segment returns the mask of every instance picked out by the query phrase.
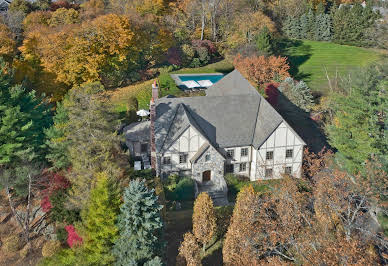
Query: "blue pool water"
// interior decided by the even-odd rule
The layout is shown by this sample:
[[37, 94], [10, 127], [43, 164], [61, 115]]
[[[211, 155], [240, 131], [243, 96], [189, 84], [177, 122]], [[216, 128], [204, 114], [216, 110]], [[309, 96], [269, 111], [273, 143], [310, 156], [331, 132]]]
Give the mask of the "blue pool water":
[[223, 78], [225, 76], [221, 74], [216, 75], [212, 74], [214, 75], [180, 75], [178, 76], [179, 78], [182, 82], [187, 81], [193, 80], [197, 82], [197, 81], [204, 80], [210, 80], [213, 84], [217, 82]]

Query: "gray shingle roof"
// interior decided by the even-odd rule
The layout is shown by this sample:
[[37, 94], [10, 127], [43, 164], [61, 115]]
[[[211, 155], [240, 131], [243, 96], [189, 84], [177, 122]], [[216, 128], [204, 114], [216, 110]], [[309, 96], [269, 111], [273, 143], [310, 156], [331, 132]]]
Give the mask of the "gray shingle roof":
[[149, 142], [150, 140], [150, 121], [145, 121], [141, 122], [136, 122], [132, 123], [124, 128], [123, 131], [126, 140], [132, 141]]
[[244, 78], [238, 70], [234, 70], [219, 81], [210, 87], [206, 91], [206, 96], [216, 96], [233, 95], [254, 94], [258, 93], [256, 89], [249, 83], [249, 81]]
[[[223, 148], [241, 146], [253, 146], [258, 149], [281, 123], [283, 119], [280, 115], [241, 75], [237, 70], [236, 70], [226, 76], [215, 85], [224, 84], [224, 87], [220, 86], [208, 88], [213, 90], [210, 94], [215, 96], [190, 97], [176, 98], [161, 98], [156, 101], [156, 113], [155, 130], [156, 146], [157, 152], [162, 152], [170, 146], [180, 134], [191, 125], [197, 129], [209, 142], [209, 144], [216, 148]], [[240, 94], [236, 94], [239, 90]]]

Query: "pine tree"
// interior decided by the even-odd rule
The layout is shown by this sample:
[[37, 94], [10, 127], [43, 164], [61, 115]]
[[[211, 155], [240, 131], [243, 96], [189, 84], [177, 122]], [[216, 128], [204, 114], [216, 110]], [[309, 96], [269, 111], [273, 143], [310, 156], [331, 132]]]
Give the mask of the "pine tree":
[[64, 105], [70, 122], [65, 124], [64, 132], [65, 136], [65, 141], [69, 143], [67, 151], [71, 165], [71, 171], [67, 176], [72, 185], [69, 195], [70, 202], [73, 207], [82, 209], [87, 201], [89, 196], [90, 190], [94, 187], [96, 174], [103, 171], [113, 178], [118, 178], [121, 173], [120, 148], [119, 146], [120, 140], [115, 130], [118, 124], [117, 116], [99, 95], [103, 88], [101, 84], [97, 83], [90, 83], [70, 90], [68, 97], [65, 98]]
[[311, 108], [313, 104], [313, 96], [310, 89], [305, 82], [302, 81], [298, 82], [294, 81], [292, 78], [288, 77], [279, 85], [278, 89], [294, 104], [300, 108], [308, 112]]
[[269, 30], [267, 26], [264, 26], [258, 35], [256, 42], [257, 48], [261, 51], [263, 52], [267, 55], [271, 55], [272, 53], [272, 38]]
[[114, 261], [114, 257], [111, 252], [113, 246], [118, 237], [118, 229], [116, 226], [117, 217], [119, 213], [120, 201], [120, 197], [118, 188], [110, 179], [106, 173], [102, 172], [97, 175], [96, 187], [91, 190], [90, 197], [87, 207], [88, 208], [83, 210], [81, 214], [84, 232], [84, 243], [82, 247], [82, 254], [89, 265], [111, 265]]
[[314, 12], [310, 9], [307, 14], [307, 31], [306, 29], [307, 34], [306, 38], [310, 40], [314, 40], [316, 29], [315, 16]]
[[153, 258], [160, 253], [163, 245], [161, 241], [161, 234], [163, 226], [160, 215], [160, 211], [163, 207], [158, 204], [158, 199], [154, 192], [154, 189], [150, 190], [145, 186], [145, 181], [132, 180], [124, 192], [124, 204], [121, 206], [118, 221], [120, 236], [114, 247], [113, 252], [116, 258], [116, 265], [134, 265], [142, 265]]
[[309, 28], [309, 23], [308, 18], [306, 13], [300, 17], [300, 27], [301, 29], [299, 38], [302, 39], [306, 39], [308, 38]]
[[387, 138], [388, 134], [387, 125], [387, 118], [388, 96], [387, 92], [388, 76], [388, 64], [382, 65], [374, 65], [352, 76], [352, 80], [344, 94], [336, 94], [332, 96], [334, 101], [333, 109], [334, 113], [334, 118], [331, 124], [326, 128], [328, 135], [330, 144], [338, 150], [336, 157], [341, 166], [347, 169], [350, 173], [355, 174], [362, 170], [364, 163], [373, 156], [385, 156], [388, 151], [388, 147]]
[[44, 161], [46, 150], [43, 146], [45, 140], [44, 129], [50, 127], [52, 120], [49, 105], [43, 98], [36, 95], [34, 91], [29, 91], [20, 85], [11, 86], [12, 74], [12, 69], [8, 67], [4, 61], [0, 57], [0, 167], [8, 173], [1, 177], [1, 183], [7, 183], [11, 188], [15, 183], [24, 184], [27, 182], [27, 177], [19, 171], [24, 166]]
[[46, 155], [46, 159], [53, 164], [53, 169], [57, 170], [64, 169], [70, 166], [70, 163], [68, 151], [69, 145], [69, 140], [65, 136], [65, 130], [66, 126], [69, 121], [68, 115], [63, 103], [59, 102], [57, 105], [55, 116], [53, 117], [54, 125], [45, 131], [47, 139], [46, 144], [48, 148], [48, 154]]
[[203, 246], [203, 250], [205, 250], [207, 244], [212, 240], [216, 233], [216, 218], [213, 204], [212, 200], [207, 193], [204, 192], [199, 195], [195, 201], [194, 205], [193, 216], [193, 232], [195, 236], [198, 240]]

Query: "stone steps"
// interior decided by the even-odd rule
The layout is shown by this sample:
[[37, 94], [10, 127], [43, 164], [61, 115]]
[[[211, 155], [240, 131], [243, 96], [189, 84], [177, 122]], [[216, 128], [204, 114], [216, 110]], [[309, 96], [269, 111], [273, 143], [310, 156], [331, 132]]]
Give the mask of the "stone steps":
[[213, 201], [213, 204], [217, 206], [224, 206], [229, 204], [226, 194], [222, 191], [211, 191], [201, 190], [200, 193], [202, 192], [206, 192], [210, 197]]

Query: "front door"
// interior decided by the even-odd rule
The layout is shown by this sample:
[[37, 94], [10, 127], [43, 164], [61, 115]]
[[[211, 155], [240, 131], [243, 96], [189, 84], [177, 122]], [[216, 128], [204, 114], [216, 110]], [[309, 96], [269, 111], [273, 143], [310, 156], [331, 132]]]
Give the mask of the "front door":
[[211, 171], [209, 170], [205, 171], [202, 173], [202, 182], [207, 182], [211, 180]]

